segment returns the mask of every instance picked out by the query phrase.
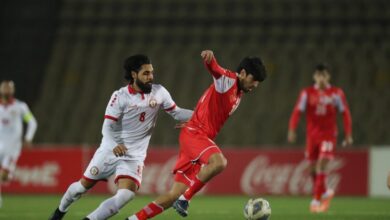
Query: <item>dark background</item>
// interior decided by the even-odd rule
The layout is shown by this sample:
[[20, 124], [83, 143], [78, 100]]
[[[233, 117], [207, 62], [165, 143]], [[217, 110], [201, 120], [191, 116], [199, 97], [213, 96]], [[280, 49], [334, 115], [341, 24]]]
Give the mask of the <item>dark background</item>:
[[[168, 89], [178, 105], [182, 107], [193, 108], [204, 90], [208, 87], [212, 80], [202, 64], [199, 54], [202, 49], [212, 49], [223, 67], [235, 69], [241, 58], [247, 55], [260, 56], [265, 61], [270, 77], [252, 94], [245, 96], [237, 110], [220, 133], [217, 142], [225, 146], [245, 146], [278, 147], [287, 146], [286, 139], [288, 119], [301, 88], [312, 85], [312, 75], [315, 63], [326, 62], [330, 64], [333, 84], [344, 89], [352, 112], [354, 137], [357, 146], [389, 144], [390, 74], [390, 2], [383, 0], [324, 0], [320, 1], [302, 0], [252, 0], [248, 1], [166, 0], [125, 1], [121, 0], [71, 0], [53, 1], [45, 0], [1, 1], [0, 68], [1, 79], [12, 79], [16, 82], [17, 97], [28, 103], [37, 119], [39, 125], [35, 141], [39, 143], [67, 143], [98, 144], [101, 138], [101, 126], [106, 105], [112, 92], [125, 84], [122, 78], [122, 63], [125, 58], [135, 53], [145, 53], [151, 57], [156, 72], [155, 81]], [[166, 113], [161, 113], [152, 140], [153, 145], [177, 145], [177, 130], [172, 129], [175, 123]], [[300, 121], [298, 146], [304, 143], [304, 120]], [[340, 139], [344, 136], [340, 128]]]

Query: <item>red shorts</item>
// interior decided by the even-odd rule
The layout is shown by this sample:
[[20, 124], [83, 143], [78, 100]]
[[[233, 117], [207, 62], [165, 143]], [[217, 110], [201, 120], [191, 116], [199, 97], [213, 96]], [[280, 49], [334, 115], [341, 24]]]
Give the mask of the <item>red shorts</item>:
[[332, 159], [334, 158], [336, 143], [336, 138], [309, 138], [311, 137], [307, 138], [307, 143], [305, 153], [305, 157], [311, 162], [318, 161], [316, 160], [324, 158], [328, 159]]
[[189, 128], [185, 127], [181, 131], [179, 139], [180, 149], [179, 156], [173, 171], [175, 175], [175, 181], [183, 183], [190, 187], [192, 181], [198, 173], [203, 165], [208, 163], [208, 160], [211, 155], [217, 153], [221, 153], [221, 151], [217, 145], [210, 139], [207, 136]]

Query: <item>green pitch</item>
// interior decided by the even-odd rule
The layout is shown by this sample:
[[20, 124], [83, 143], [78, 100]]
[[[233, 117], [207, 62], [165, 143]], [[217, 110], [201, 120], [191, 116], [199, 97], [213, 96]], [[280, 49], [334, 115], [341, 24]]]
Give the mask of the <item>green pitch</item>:
[[[390, 199], [374, 199], [359, 197], [337, 197], [333, 200], [332, 205], [328, 213], [320, 214], [311, 214], [308, 210], [308, 205], [311, 198], [305, 197], [264, 197], [270, 202], [272, 210], [272, 220], [320, 220], [324, 219], [339, 220], [390, 220]], [[57, 206], [61, 196], [33, 195], [9, 195], [3, 195], [3, 206], [0, 210], [0, 220], [10, 220], [19, 219], [38, 220], [47, 219], [51, 213]], [[190, 208], [190, 215], [185, 220], [237, 220], [244, 219], [242, 213], [244, 204], [250, 197], [238, 196], [232, 196], [210, 197], [202, 196], [193, 199]], [[91, 211], [99, 205], [107, 196], [102, 196], [86, 195], [74, 204], [64, 219], [74, 220], [83, 218]], [[121, 212], [112, 218], [121, 220], [150, 202], [153, 197], [138, 196], [136, 199], [123, 208]], [[166, 220], [183, 219], [176, 214], [172, 208], [154, 219], [158, 220]]]

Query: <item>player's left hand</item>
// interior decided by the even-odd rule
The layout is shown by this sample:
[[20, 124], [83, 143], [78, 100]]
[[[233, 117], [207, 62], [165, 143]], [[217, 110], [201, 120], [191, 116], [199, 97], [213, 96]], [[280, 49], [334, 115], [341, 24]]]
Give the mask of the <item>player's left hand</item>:
[[351, 146], [353, 143], [353, 139], [351, 135], [347, 135], [342, 143], [343, 148], [344, 147]]
[[214, 57], [213, 51], [209, 50], [205, 50], [201, 52], [201, 56], [206, 63], [209, 64], [210, 62]]
[[123, 156], [126, 154], [127, 150], [126, 146], [122, 144], [118, 144], [113, 150], [113, 152], [116, 157]]

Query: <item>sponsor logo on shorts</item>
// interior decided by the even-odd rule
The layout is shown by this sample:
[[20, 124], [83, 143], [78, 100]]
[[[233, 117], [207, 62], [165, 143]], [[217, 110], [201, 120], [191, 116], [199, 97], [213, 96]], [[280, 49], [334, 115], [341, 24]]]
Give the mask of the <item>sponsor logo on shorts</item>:
[[95, 166], [93, 166], [90, 170], [91, 175], [95, 176], [98, 175], [99, 171], [99, 169]]

